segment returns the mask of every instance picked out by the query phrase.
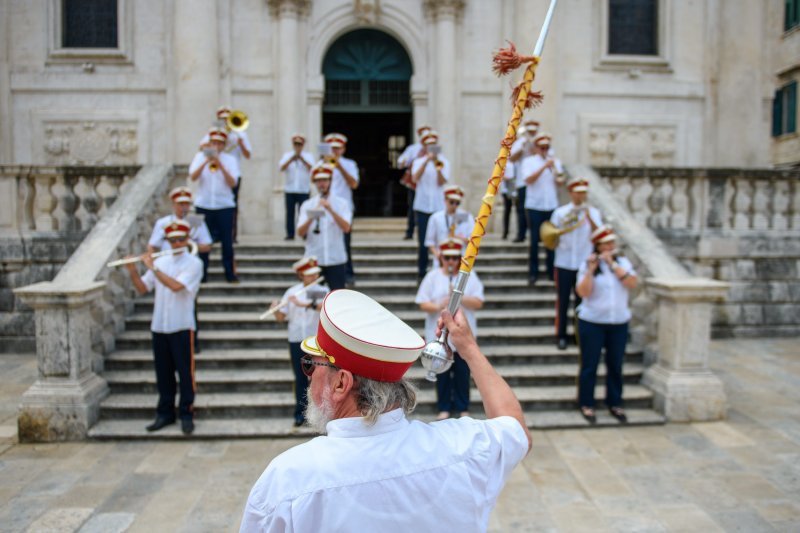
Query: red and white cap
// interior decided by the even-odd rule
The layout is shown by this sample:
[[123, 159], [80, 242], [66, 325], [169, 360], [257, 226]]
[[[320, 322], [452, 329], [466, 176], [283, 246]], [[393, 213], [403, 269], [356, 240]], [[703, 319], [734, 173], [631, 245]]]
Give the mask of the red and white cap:
[[533, 143], [537, 146], [549, 146], [553, 137], [547, 133], [542, 133], [535, 136]]
[[226, 132], [220, 128], [214, 127], [209, 129], [208, 136], [210, 141], [215, 141], [226, 142], [228, 136]]
[[446, 199], [463, 200], [464, 194], [464, 190], [460, 186], [453, 184], [447, 186], [443, 188], [444, 195]]
[[588, 191], [589, 183], [587, 179], [582, 177], [577, 177], [570, 181], [567, 186], [568, 190], [572, 192], [584, 192]]
[[433, 131], [431, 127], [427, 125], [420, 125], [422, 126], [418, 127], [416, 131], [418, 136], [422, 137], [426, 132], [431, 131]]
[[325, 179], [332, 179], [333, 173], [333, 166], [329, 164], [323, 164], [318, 166], [317, 166], [312, 170], [311, 175], [312, 181], [320, 180]]
[[529, 120], [524, 121], [523, 125], [526, 133], [530, 134], [535, 135], [540, 127], [540, 122], [536, 120], [532, 119], [527, 119]]
[[293, 143], [297, 142], [305, 144], [306, 140], [304, 135], [299, 133], [294, 133], [296, 134], [292, 135], [291, 140]]
[[421, 143], [426, 146], [433, 145], [437, 144], [439, 139], [438, 133], [434, 130], [430, 130], [422, 135], [421, 139]]
[[591, 236], [591, 240], [593, 244], [598, 244], [612, 241], [616, 240], [616, 236], [613, 231], [611, 227], [607, 225], [603, 225], [598, 228], [593, 232]]
[[318, 266], [318, 262], [316, 257], [305, 257], [296, 262], [292, 266], [293, 270], [297, 273], [303, 275], [310, 275], [320, 273], [322, 269]]
[[324, 142], [331, 144], [334, 147], [345, 147], [349, 139], [344, 135], [340, 133], [328, 133], [324, 138]]
[[219, 107], [216, 112], [216, 115], [218, 119], [222, 119], [226, 118], [231, 114], [231, 110], [230, 106], [225, 105]]
[[183, 220], [175, 220], [164, 228], [165, 238], [184, 237], [190, 234], [191, 227], [189, 223]]
[[192, 197], [192, 193], [189, 188], [184, 186], [180, 186], [175, 188], [170, 191], [169, 196], [170, 200], [174, 202], [181, 202], [190, 203], [193, 201]]
[[408, 325], [370, 297], [356, 291], [341, 289], [329, 293], [323, 300], [317, 334], [304, 340], [300, 348], [307, 354], [327, 358], [331, 364], [365, 378], [385, 382], [398, 382], [417, 359], [425, 345], [424, 340]]
[[461, 256], [463, 251], [464, 245], [465, 244], [463, 240], [455, 237], [449, 237], [449, 238], [442, 240], [438, 245], [440, 251], [442, 255], [449, 256]]

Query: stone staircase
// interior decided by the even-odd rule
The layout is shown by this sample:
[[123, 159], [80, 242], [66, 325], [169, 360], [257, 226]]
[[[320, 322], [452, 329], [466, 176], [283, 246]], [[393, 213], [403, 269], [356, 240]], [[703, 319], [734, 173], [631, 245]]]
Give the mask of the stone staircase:
[[[209, 282], [202, 286], [199, 298], [202, 352], [197, 355], [196, 438], [221, 438], [311, 435], [309, 429], [292, 429], [293, 383], [284, 324], [258, 320], [258, 315], [296, 281], [289, 265], [303, 254], [301, 243], [266, 239], [249, 239], [236, 247], [240, 285], [225, 283], [217, 252], [212, 257]], [[578, 351], [573, 346], [563, 352], [556, 349], [553, 324], [555, 298], [553, 284], [547, 281], [532, 288], [527, 286], [527, 246], [508, 244], [491, 235], [484, 239], [476, 269], [485, 286], [486, 304], [478, 315], [480, 346], [515, 390], [532, 428], [586, 427], [575, 406]], [[131, 438], [181, 438], [177, 425], [150, 435], [143, 428], [154, 416], [156, 393], [149, 330], [153, 296], [138, 298], [124, 333], [117, 338], [117, 350], [106, 358], [105, 376], [112, 393], [101, 403], [100, 420], [89, 432], [96, 439]], [[416, 291], [415, 241], [401, 241], [402, 230], [390, 232], [385, 222], [375, 234], [357, 219], [353, 248], [357, 282], [356, 289], [372, 296], [422, 333], [424, 316], [413, 302]], [[660, 424], [665, 419], [652, 409], [652, 393], [639, 384], [643, 370], [641, 353], [629, 353], [626, 358], [624, 395], [631, 424]], [[420, 388], [416, 417], [429, 420], [435, 416], [435, 386], [426, 381], [419, 362], [408, 373]], [[473, 416], [483, 416], [479, 395], [474, 386], [471, 395]], [[618, 424], [598, 405], [598, 427]], [[605, 368], [601, 365], [597, 399], [603, 398]]]

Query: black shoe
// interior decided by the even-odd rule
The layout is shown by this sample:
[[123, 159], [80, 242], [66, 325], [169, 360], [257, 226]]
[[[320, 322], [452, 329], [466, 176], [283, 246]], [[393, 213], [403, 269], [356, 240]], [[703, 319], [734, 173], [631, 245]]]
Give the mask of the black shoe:
[[580, 411], [585, 420], [592, 425], [596, 424], [596, 417], [594, 409], [590, 407], [580, 407]]
[[192, 419], [181, 419], [181, 429], [184, 435], [189, 435], [193, 433], [195, 427]]
[[238, 276], [227, 280], [228, 283], [233, 284], [239, 284], [240, 282]]
[[405, 235], [403, 239], [404, 240], [409, 240], [413, 239], [413, 235]]
[[523, 238], [517, 238], [512, 241], [514, 243], [520, 243], [525, 241], [525, 239]]
[[530, 277], [528, 281], [528, 286], [534, 287], [537, 282], [537, 278], [533, 277]]
[[289, 241], [294, 240], [294, 237], [287, 236], [283, 239], [286, 241]]
[[558, 341], [558, 349], [561, 350], [566, 350], [567, 346], [567, 339], [563, 338], [560, 338]]
[[153, 423], [147, 426], [146, 427], [146, 431], [151, 432], [158, 431], [164, 427], [175, 423], [175, 418], [169, 419], [170, 418], [157, 417]]
[[295, 428], [303, 426], [305, 424], [305, 420], [295, 420], [293, 426]]
[[609, 407], [609, 413], [621, 423], [624, 424], [628, 423], [627, 417], [622, 407]]

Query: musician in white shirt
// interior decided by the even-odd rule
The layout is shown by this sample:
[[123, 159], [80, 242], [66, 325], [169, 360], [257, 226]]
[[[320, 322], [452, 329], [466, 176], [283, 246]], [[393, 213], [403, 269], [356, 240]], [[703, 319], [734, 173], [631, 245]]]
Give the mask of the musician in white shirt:
[[[324, 140], [330, 144], [333, 152], [334, 160], [334, 168], [331, 186], [331, 194], [345, 199], [349, 204], [350, 213], [355, 214], [355, 205], [353, 199], [353, 191], [359, 186], [360, 176], [358, 165], [354, 160], [344, 157], [348, 140], [346, 136], [340, 133], [331, 133], [325, 136]], [[346, 268], [346, 286], [353, 286], [355, 282], [355, 276], [352, 262], [351, 243], [351, 232], [346, 232], [344, 236], [345, 248], [347, 257]]]
[[[449, 300], [458, 272], [465, 241], [457, 238], [448, 238], [439, 243], [439, 254], [442, 259], [442, 266], [427, 273], [418, 290], [415, 301], [426, 314], [425, 327], [425, 337], [428, 342], [436, 339], [436, 325], [441, 311], [447, 308]], [[450, 347], [454, 352], [454, 362], [448, 371], [438, 375], [436, 384], [438, 413], [437, 420], [449, 419], [451, 412], [458, 412], [460, 417], [469, 416], [470, 369], [451, 342]], [[477, 338], [477, 323], [474, 311], [482, 308], [484, 300], [484, 287], [474, 270], [468, 279], [461, 302], [461, 309], [473, 333]]]
[[[314, 283], [319, 277], [320, 270], [316, 258], [310, 257], [305, 257], [291, 265], [301, 282], [290, 287], [284, 294], [281, 301], [286, 303], [275, 312], [275, 317], [278, 322], [288, 321], [288, 340], [293, 371], [295, 378], [294, 390], [296, 403], [294, 414], [294, 426], [299, 427], [305, 423], [305, 412], [307, 404], [308, 377], [301, 370], [301, 359], [304, 353], [301, 348], [301, 341], [315, 333], [319, 319], [319, 312], [324, 296], [329, 292], [327, 287]], [[279, 305], [279, 301], [272, 301], [272, 307]]]
[[209, 133], [209, 141], [206, 148], [196, 154], [189, 168], [189, 180], [198, 182], [195, 204], [196, 211], [205, 216], [205, 222], [215, 242], [221, 242], [223, 264], [226, 280], [230, 283], [239, 283], [234, 269], [233, 224], [236, 204], [233, 189], [239, 179], [230, 170], [235, 164], [233, 156], [223, 152], [227, 138], [227, 133], [219, 128], [210, 128]]
[[[176, 392], [175, 373], [179, 375], [180, 391], [179, 413], [183, 434], [190, 434], [194, 431], [193, 410], [195, 390], [194, 367], [194, 356], [192, 348], [192, 338], [195, 327], [194, 310], [196, 293], [199, 289], [202, 273], [202, 261], [186, 252], [182, 252], [153, 259], [149, 252], [141, 256], [142, 263], [149, 269], [143, 276], [139, 275], [134, 262], [126, 265], [136, 290], [141, 294], [155, 290], [151, 328], [156, 378], [159, 395], [155, 421], [147, 427], [147, 431], [156, 431], [175, 422], [175, 398]], [[173, 249], [187, 247], [190, 227], [186, 221], [179, 220], [171, 223], [165, 228], [165, 235]]]
[[472, 215], [459, 207], [464, 199], [464, 190], [459, 186], [452, 183], [444, 187], [445, 209], [434, 213], [429, 220], [425, 239], [425, 243], [433, 258], [433, 264], [432, 269], [438, 269], [441, 264], [440, 250], [439, 245], [446, 239], [450, 237], [457, 237], [464, 241], [468, 240], [473, 230], [475, 221]]
[[295, 220], [300, 206], [309, 198], [310, 190], [310, 173], [315, 161], [312, 154], [303, 150], [306, 140], [302, 134], [294, 134], [292, 140], [293, 150], [284, 153], [279, 163], [279, 169], [285, 176], [284, 192], [285, 200], [285, 223], [286, 233], [285, 240], [293, 240], [295, 233]]
[[605, 348], [606, 380], [606, 394], [605, 403], [610, 413], [622, 423], [627, 422], [622, 400], [623, 382], [623, 362], [628, 336], [628, 326], [631, 316], [629, 305], [629, 291], [635, 288], [638, 281], [636, 273], [630, 261], [616, 251], [616, 236], [609, 226], [601, 226], [592, 233], [591, 239], [595, 250], [579, 268], [577, 292], [583, 300], [577, 309], [579, 342], [581, 353], [578, 394], [579, 406], [582, 415], [591, 425], [596, 422], [594, 395], [597, 369], [601, 353]]
[[513, 242], [524, 242], [527, 232], [527, 215], [525, 211], [525, 203], [526, 185], [521, 170], [521, 162], [524, 158], [533, 154], [533, 140], [536, 136], [540, 126], [539, 122], [533, 119], [527, 119], [523, 123], [518, 135], [510, 150], [509, 163], [513, 163], [515, 180], [516, 196], [517, 230], [517, 235]]
[[567, 186], [571, 202], [556, 209], [549, 220], [556, 227], [565, 232], [560, 237], [556, 248], [554, 261], [557, 302], [556, 330], [558, 349], [566, 349], [568, 343], [567, 332], [567, 312], [569, 307], [570, 293], [574, 293], [576, 308], [582, 301], [575, 290], [578, 270], [594, 249], [590, 238], [593, 230], [602, 225], [602, 218], [598, 210], [585, 204], [589, 185], [587, 179], [578, 177], [572, 180]]
[[424, 148], [423, 154], [412, 162], [412, 180], [416, 185], [416, 193], [413, 206], [416, 214], [418, 238], [418, 281], [424, 277], [428, 264], [428, 250], [425, 243], [428, 221], [433, 213], [445, 209], [444, 201], [443, 186], [449, 180], [450, 172], [450, 163], [441, 153], [438, 144], [439, 137], [435, 131], [429, 131], [423, 135], [421, 142]]
[[347, 255], [344, 243], [344, 235], [351, 231], [352, 212], [347, 201], [330, 193], [331, 180], [333, 173], [333, 165], [323, 164], [312, 169], [312, 179], [319, 193], [302, 204], [298, 221], [297, 234], [306, 240], [305, 255], [316, 257], [327, 283], [331, 290], [344, 288], [346, 281], [346, 271]]
[[[398, 158], [397, 163], [399, 167], [405, 169], [400, 182], [407, 190], [407, 226], [404, 240], [408, 240], [412, 239], [416, 223], [413, 207], [416, 184], [413, 183], [411, 177], [411, 167], [414, 160], [422, 155], [423, 151], [423, 146], [420, 141], [407, 146]], [[424, 124], [417, 129], [417, 136], [421, 139], [424, 134], [433, 129]]]

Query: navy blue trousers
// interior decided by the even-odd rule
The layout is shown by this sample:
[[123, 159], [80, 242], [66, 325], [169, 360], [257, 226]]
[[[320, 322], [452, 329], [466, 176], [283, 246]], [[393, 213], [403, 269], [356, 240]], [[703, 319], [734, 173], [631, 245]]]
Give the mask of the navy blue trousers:
[[408, 238], [414, 237], [413, 236], [416, 223], [415, 217], [415, 213], [413, 209], [413, 205], [415, 197], [415, 190], [407, 187], [407, 201], [408, 205], [407, 212], [407, 225], [405, 237]]
[[[230, 281], [236, 278], [233, 265], [234, 260], [233, 241], [233, 224], [235, 208], [212, 209], [208, 209], [197, 207], [196, 212], [205, 216], [205, 222], [211, 235], [213, 242], [220, 242], [222, 250], [222, 258], [226, 279]], [[205, 279], [209, 261], [208, 254], [201, 254], [204, 264], [204, 281]]]
[[349, 282], [354, 280], [354, 272], [352, 260], [351, 245], [351, 233], [344, 233], [344, 241], [347, 257], [347, 261], [345, 265], [345, 269], [346, 279]]
[[518, 228], [517, 235], [517, 240], [525, 240], [527, 232], [527, 217], [525, 207], [524, 207], [526, 195], [526, 187], [519, 187], [517, 190], [517, 203], [516, 207], [517, 215], [517, 224]]
[[180, 419], [193, 419], [193, 405], [195, 393], [194, 372], [194, 363], [192, 347], [192, 330], [183, 330], [170, 334], [151, 332], [155, 371], [159, 396], [157, 407], [157, 415], [162, 418], [175, 420], [175, 398], [178, 385], [176, 381], [176, 372], [179, 378], [180, 395], [179, 408]]
[[285, 193], [285, 219], [286, 237], [290, 238], [294, 238], [295, 234], [295, 227], [297, 214], [302, 203], [309, 198], [309, 193]]
[[415, 211], [417, 223], [418, 243], [419, 243], [418, 256], [418, 276], [420, 279], [424, 277], [426, 273], [428, 265], [429, 253], [427, 248], [424, 243], [429, 219], [431, 215], [430, 213]]
[[294, 418], [296, 422], [304, 423], [305, 419], [304, 411], [307, 405], [307, 399], [308, 377], [302, 371], [300, 362], [301, 358], [305, 355], [301, 348], [301, 342], [289, 342], [290, 354], [293, 372], [295, 377], [295, 381], [294, 388], [296, 403], [294, 414]]
[[620, 324], [599, 324], [578, 319], [578, 330], [580, 343], [581, 361], [579, 376], [579, 406], [594, 407], [595, 403], [594, 395], [598, 366], [602, 350], [605, 349], [605, 360], [607, 372], [606, 383], [606, 395], [605, 402], [607, 407], [622, 407], [623, 376], [622, 371], [623, 362], [628, 335], [628, 323]]
[[504, 211], [503, 212], [503, 239], [507, 238], [509, 230], [511, 212], [513, 208], [513, 199], [510, 193], [505, 193], [501, 196], [503, 196]]
[[331, 291], [345, 288], [346, 280], [346, 263], [341, 263], [343, 264], [328, 266], [320, 266], [321, 270], [321, 274], [325, 279], [328, 286]]
[[575, 301], [574, 308], [581, 304], [581, 300], [576, 291], [577, 271], [555, 267], [555, 279], [557, 295], [557, 304], [556, 331], [559, 339], [567, 339], [567, 325], [568, 321], [567, 316], [570, 300], [570, 293], [574, 294]]
[[437, 407], [439, 411], [447, 411], [460, 412], [469, 410], [470, 369], [466, 363], [456, 351], [454, 354], [454, 363], [448, 371], [437, 375], [437, 380], [436, 384], [437, 392]]
[[[528, 220], [528, 226], [531, 232], [529, 263], [529, 278], [534, 279], [538, 278], [539, 270], [539, 256], [540, 228], [541, 224], [549, 219], [553, 211], [542, 211], [530, 209], [526, 209]], [[550, 250], [546, 250], [546, 269], [547, 279], [554, 280], [554, 251]]]
[[242, 180], [240, 175], [236, 185], [232, 189], [233, 192], [235, 205], [234, 210], [232, 225], [232, 239], [235, 243], [237, 241], [238, 233], [238, 212], [239, 200], [238, 202], [240, 188]]

